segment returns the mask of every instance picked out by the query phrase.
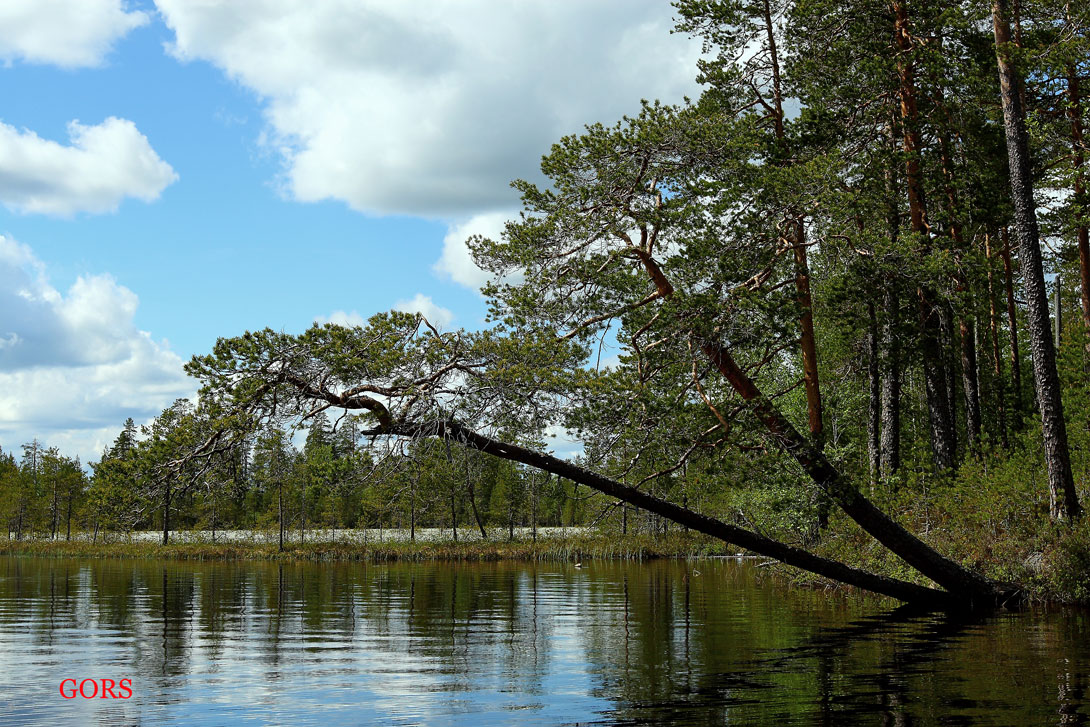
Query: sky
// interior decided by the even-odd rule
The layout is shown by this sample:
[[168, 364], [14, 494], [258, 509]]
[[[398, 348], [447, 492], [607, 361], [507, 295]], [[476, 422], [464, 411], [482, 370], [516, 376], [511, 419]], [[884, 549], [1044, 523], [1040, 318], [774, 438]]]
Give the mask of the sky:
[[178, 397], [194, 395], [197, 385], [181, 368], [191, 356], [209, 352], [217, 338], [264, 327], [299, 333], [317, 321], [351, 324], [390, 308], [421, 312], [443, 328], [480, 328], [487, 308], [477, 289], [485, 281], [463, 244], [471, 234], [498, 235], [504, 221], [518, 213], [512, 179], [540, 180], [538, 164], [553, 142], [594, 122], [611, 123], [638, 111], [641, 98], [673, 103], [694, 95], [699, 42], [671, 31], [673, 10], [665, 0], [141, 0], [3, 0], [0, 17], [0, 450], [16, 452], [34, 437], [86, 462], [97, 460], [128, 417], [145, 424]]

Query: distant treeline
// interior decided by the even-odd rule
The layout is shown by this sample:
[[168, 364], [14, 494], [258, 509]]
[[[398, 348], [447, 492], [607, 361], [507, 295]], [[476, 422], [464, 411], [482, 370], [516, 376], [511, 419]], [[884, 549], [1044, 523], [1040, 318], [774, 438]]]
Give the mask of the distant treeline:
[[94, 538], [137, 530], [206, 530], [249, 529], [290, 531], [291, 540], [305, 539], [307, 529], [402, 528], [414, 536], [416, 528], [437, 527], [459, 531], [503, 528], [512, 537], [516, 528], [577, 526], [612, 521], [627, 532], [657, 532], [666, 525], [658, 519], [634, 518], [616, 504], [568, 481], [458, 447], [431, 440], [414, 441], [403, 449], [384, 449], [361, 439], [355, 419], [334, 427], [323, 413], [312, 420], [301, 449], [296, 447], [290, 433], [278, 428], [261, 431], [244, 445], [219, 454], [196, 470], [178, 469], [169, 443], [192, 412], [190, 403], [181, 399], [141, 432], [131, 418], [88, 476], [79, 461], [35, 440], [22, 446], [22, 456], [0, 451], [0, 510], [10, 539], [33, 537], [68, 539], [83, 530]]

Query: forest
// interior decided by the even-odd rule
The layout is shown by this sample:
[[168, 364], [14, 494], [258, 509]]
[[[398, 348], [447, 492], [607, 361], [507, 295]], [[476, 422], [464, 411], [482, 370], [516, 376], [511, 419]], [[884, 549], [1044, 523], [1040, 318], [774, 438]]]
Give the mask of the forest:
[[[224, 339], [186, 367], [202, 386], [198, 400], [177, 402], [144, 428], [129, 422], [90, 471], [35, 441], [0, 459], [0, 507], [11, 537], [86, 531], [189, 528], [504, 527], [577, 524], [661, 532], [675, 523], [831, 580], [909, 601], [996, 606], [1035, 596], [1090, 600], [1090, 534], [1083, 516], [1090, 471], [1090, 215], [1085, 178], [1089, 8], [1051, 0], [976, 2], [678, 0], [676, 30], [702, 39], [701, 95], [677, 106], [645, 101], [620, 122], [594, 123], [556, 143], [541, 160], [542, 182], [514, 181], [523, 209], [498, 239], [469, 239], [475, 262], [488, 272], [489, 323], [480, 330], [441, 330], [418, 313], [378, 313], [363, 326], [316, 325], [300, 335], [266, 329]], [[550, 434], [567, 431], [581, 447], [570, 461], [548, 453]]]

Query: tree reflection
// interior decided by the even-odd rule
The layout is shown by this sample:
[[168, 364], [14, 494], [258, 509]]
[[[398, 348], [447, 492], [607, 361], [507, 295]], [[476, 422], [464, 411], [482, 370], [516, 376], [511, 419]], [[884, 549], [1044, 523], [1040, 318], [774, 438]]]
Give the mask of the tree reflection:
[[1086, 723], [1085, 698], [1090, 649], [1085, 615], [1078, 612], [1016, 614], [969, 620], [903, 607], [886, 611], [874, 600], [790, 588], [770, 582], [757, 569], [732, 563], [590, 563], [579, 569], [563, 564], [467, 563], [316, 564], [298, 563], [220, 563], [7, 558], [0, 573], [0, 644], [22, 628], [41, 659], [24, 665], [48, 681], [61, 653], [85, 673], [108, 668], [140, 681], [139, 708], [179, 709], [214, 692], [244, 714], [263, 709], [266, 716], [291, 708], [332, 710], [329, 725], [383, 719], [428, 722], [429, 716], [529, 710], [547, 721], [595, 721], [629, 724], [841, 724], [859, 721], [894, 725], [969, 721]]

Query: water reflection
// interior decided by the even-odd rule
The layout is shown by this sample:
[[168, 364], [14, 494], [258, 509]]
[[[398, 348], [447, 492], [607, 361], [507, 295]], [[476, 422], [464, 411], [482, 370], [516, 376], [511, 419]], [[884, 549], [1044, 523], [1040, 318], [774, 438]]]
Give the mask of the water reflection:
[[[861, 598], [786, 588], [762, 579], [760, 570], [732, 562], [700, 562], [699, 567], [673, 562], [588, 564], [584, 567], [524, 564], [330, 564], [206, 563], [101, 560], [79, 561], [9, 557], [0, 564], [0, 670], [16, 677], [0, 699], [0, 724], [27, 724], [77, 720], [91, 724], [420, 724], [598, 723], [611, 724], [1084, 724], [1089, 647], [1085, 612], [1018, 614], [963, 621]], [[67, 678], [133, 679], [132, 700], [61, 699], [57, 685]]]

